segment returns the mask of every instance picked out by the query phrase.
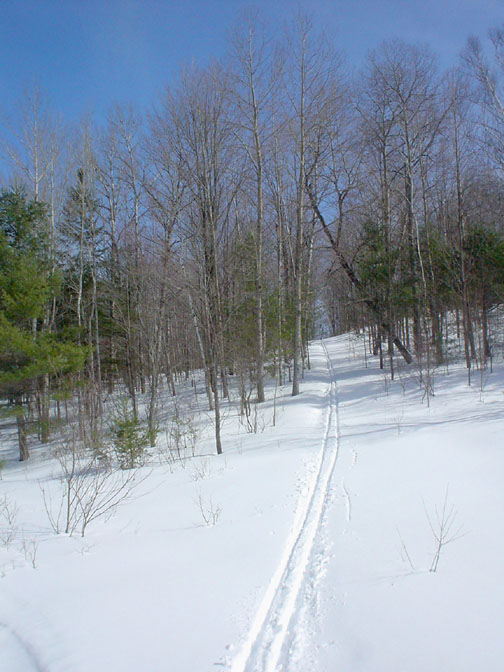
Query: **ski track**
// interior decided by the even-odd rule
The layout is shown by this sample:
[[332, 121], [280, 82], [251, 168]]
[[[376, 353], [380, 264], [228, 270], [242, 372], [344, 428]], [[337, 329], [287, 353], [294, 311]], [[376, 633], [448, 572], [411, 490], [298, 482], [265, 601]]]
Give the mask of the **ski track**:
[[339, 430], [337, 390], [334, 370], [325, 342], [319, 341], [327, 361], [329, 379], [326, 422], [317, 472], [312, 482], [310, 492], [305, 505], [298, 510], [294, 524], [286, 543], [281, 561], [270, 583], [243, 647], [232, 663], [231, 672], [269, 672], [288, 671], [291, 655], [302, 646], [296, 626], [302, 616], [305, 593], [313, 594], [320, 571], [321, 558], [313, 557], [314, 543], [320, 530], [327, 505], [331, 479], [337, 459]]
[[[17, 631], [5, 623], [0, 622], [0, 634], [3, 630], [6, 633], [8, 638], [9, 636], [21, 652], [23, 652], [25, 659], [25, 663], [23, 667], [28, 672], [30, 668], [34, 672], [46, 672], [46, 668], [42, 665], [34, 651], [32, 646], [23, 638], [19, 635]], [[3, 669], [0, 661], [0, 670]], [[24, 667], [28, 665], [31, 667]]]

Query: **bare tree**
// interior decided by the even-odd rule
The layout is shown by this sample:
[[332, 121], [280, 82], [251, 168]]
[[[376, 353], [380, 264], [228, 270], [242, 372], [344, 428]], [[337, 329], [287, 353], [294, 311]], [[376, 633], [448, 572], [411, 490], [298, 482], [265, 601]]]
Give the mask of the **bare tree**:
[[176, 140], [178, 154], [181, 158], [186, 190], [184, 213], [184, 238], [196, 257], [199, 267], [199, 305], [194, 307], [203, 340], [206, 370], [213, 396], [217, 454], [222, 453], [219, 378], [223, 386], [223, 394], [227, 395], [227, 383], [225, 371], [224, 327], [219, 269], [219, 253], [218, 238], [227, 223], [230, 209], [237, 186], [232, 178], [233, 154], [232, 136], [226, 108], [226, 73], [217, 65], [205, 71], [200, 71], [194, 68], [183, 73], [180, 88], [175, 92], [168, 92], [162, 110], [158, 115], [158, 128], [168, 127]]
[[293, 395], [299, 394], [302, 371], [303, 341], [302, 325], [305, 298], [304, 293], [307, 265], [306, 207], [307, 153], [309, 144], [316, 142], [320, 121], [324, 116], [324, 110], [333, 91], [333, 69], [338, 64], [322, 35], [315, 35], [311, 19], [304, 15], [299, 15], [287, 36], [286, 46], [290, 55], [289, 64], [284, 77], [288, 122], [292, 147], [292, 165], [291, 165], [295, 204], [295, 238], [293, 248], [294, 302], [294, 335], [293, 352], [294, 356], [292, 390]]
[[469, 72], [475, 80], [477, 87], [474, 95], [483, 110], [483, 115], [480, 121], [483, 133], [484, 144], [488, 155], [496, 165], [502, 168], [504, 152], [504, 94], [503, 90], [504, 60], [504, 26], [489, 31], [489, 38], [491, 46], [492, 60], [488, 57], [480, 41], [474, 37], [469, 38], [463, 56], [463, 60]]
[[459, 280], [462, 309], [465, 359], [470, 379], [471, 362], [476, 356], [467, 277], [467, 263], [464, 243], [467, 213], [465, 180], [467, 176], [464, 164], [467, 156], [469, 134], [466, 120], [469, 120], [469, 97], [468, 82], [454, 74], [448, 80], [450, 103], [450, 110], [448, 131], [450, 135], [455, 176], [456, 202], [456, 218], [459, 259]]
[[272, 100], [278, 89], [280, 69], [280, 61], [275, 56], [266, 37], [266, 30], [260, 23], [256, 12], [249, 12], [243, 24], [233, 36], [232, 42], [234, 61], [234, 67], [232, 71], [232, 94], [236, 107], [232, 120], [239, 143], [246, 153], [253, 177], [254, 189], [250, 198], [255, 204], [255, 227], [254, 231], [255, 255], [255, 297], [256, 343], [255, 372], [258, 402], [264, 402], [264, 363], [265, 347], [263, 293], [263, 244], [265, 220], [264, 187], [265, 171], [270, 145], [271, 126], [270, 119]]
[[425, 267], [420, 244], [418, 207], [416, 193], [422, 159], [428, 155], [439, 133], [447, 111], [439, 108], [439, 96], [440, 82], [437, 76], [434, 55], [426, 48], [415, 47], [396, 40], [385, 44], [370, 56], [373, 69], [388, 99], [391, 111], [395, 119], [394, 136], [398, 160], [403, 165], [398, 167], [402, 175], [404, 188], [405, 225], [409, 271], [409, 282], [412, 292], [413, 331], [415, 352], [420, 355], [423, 347], [421, 317], [424, 311], [421, 305], [426, 293]]

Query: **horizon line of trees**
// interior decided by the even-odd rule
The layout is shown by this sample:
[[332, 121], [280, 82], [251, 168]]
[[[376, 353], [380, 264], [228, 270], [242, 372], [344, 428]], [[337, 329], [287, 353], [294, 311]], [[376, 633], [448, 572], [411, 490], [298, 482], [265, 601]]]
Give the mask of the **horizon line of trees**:
[[143, 115], [131, 105], [115, 105], [102, 126], [85, 119], [76, 129], [58, 123], [38, 91], [26, 96], [13, 122], [1, 131], [3, 150], [12, 169], [0, 193], [0, 394], [16, 412], [21, 460], [27, 459], [26, 418], [36, 416], [39, 439], [47, 441], [69, 398], [76, 398], [79, 424], [97, 432], [105, 398], [119, 383], [126, 389], [135, 421], [139, 418], [138, 394], [146, 395], [148, 431], [153, 445], [158, 426], [159, 391], [166, 384], [175, 396], [178, 382], [202, 368], [209, 408], [214, 412], [216, 449], [221, 454], [221, 402], [229, 396], [229, 376], [238, 380], [241, 413], [249, 414], [252, 393], [258, 403], [264, 401], [264, 382], [267, 371], [298, 394], [307, 358], [307, 345], [318, 329], [332, 334], [366, 327], [372, 335], [372, 347], [394, 376], [394, 351], [427, 371], [448, 357], [448, 316], [454, 314], [468, 371], [492, 357], [491, 311], [502, 302], [504, 287], [503, 185], [504, 151], [504, 99], [501, 95], [504, 55], [504, 32], [491, 31], [492, 60], [475, 39], [469, 40], [461, 67], [441, 73], [431, 49], [393, 40], [370, 52], [360, 72], [352, 78], [327, 37], [315, 32], [308, 16], [298, 15], [284, 37], [273, 41], [257, 16], [250, 13], [230, 37], [228, 57], [205, 68], [183, 68], [178, 82], [167, 89], [156, 107]]

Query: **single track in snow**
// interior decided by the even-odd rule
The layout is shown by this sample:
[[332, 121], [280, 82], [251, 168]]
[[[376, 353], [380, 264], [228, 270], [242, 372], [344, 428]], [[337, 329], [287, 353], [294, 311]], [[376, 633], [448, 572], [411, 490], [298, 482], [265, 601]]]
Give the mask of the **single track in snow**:
[[0, 621], [0, 650], [3, 651], [3, 661], [8, 667], [2, 667], [2, 663], [0, 659], [0, 670], [5, 670], [30, 672], [45, 672], [45, 669], [39, 661], [33, 649], [15, 630], [4, 623]]
[[319, 345], [324, 351], [327, 360], [328, 378], [327, 405], [325, 428], [320, 452], [318, 466], [304, 507], [299, 511], [285, 547], [282, 559], [272, 579], [242, 650], [234, 660], [231, 668], [232, 672], [275, 672], [288, 670], [291, 646], [296, 634], [294, 630], [300, 605], [298, 603], [303, 592], [302, 588], [310, 578], [310, 558], [313, 546], [323, 518], [329, 486], [338, 454], [338, 424], [337, 391], [334, 371], [330, 357], [324, 342], [320, 340]]

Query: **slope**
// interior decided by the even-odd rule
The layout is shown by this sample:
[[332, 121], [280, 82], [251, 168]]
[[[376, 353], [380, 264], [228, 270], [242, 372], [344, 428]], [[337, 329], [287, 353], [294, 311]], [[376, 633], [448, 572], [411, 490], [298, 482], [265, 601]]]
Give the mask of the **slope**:
[[[504, 603], [499, 577], [503, 535], [500, 438], [504, 429], [502, 364], [468, 388], [462, 368], [435, 373], [435, 396], [427, 407], [413, 367], [402, 369], [395, 383], [387, 381], [374, 360], [364, 359], [361, 341], [351, 335], [312, 344], [311, 363], [300, 397], [291, 398], [288, 387], [268, 390], [268, 401], [258, 409], [257, 433], [247, 431], [232, 406], [225, 410], [225, 456], [213, 456], [212, 429], [202, 404], [192, 412], [200, 427], [197, 456], [169, 466], [154, 453], [134, 498], [124, 503], [111, 519], [94, 522], [84, 538], [53, 534], [45, 513], [39, 484], [58, 483], [57, 465], [47, 449], [40, 447], [28, 467], [9, 461], [0, 481], [0, 496], [18, 507], [9, 543], [0, 543], [0, 670], [31, 672], [133, 670], [197, 672], [228, 668], [234, 672], [309, 672], [447, 669], [498, 671], [504, 651], [498, 635]], [[429, 572], [436, 545], [427, 516], [436, 530], [436, 509], [441, 512], [446, 493], [449, 508], [456, 516], [453, 530], [462, 536], [442, 548], [437, 572]], [[15, 438], [2, 426], [2, 452], [10, 456]], [[215, 525], [206, 525], [199, 508], [216, 513]], [[5, 517], [0, 523], [1, 539], [8, 538]]]

